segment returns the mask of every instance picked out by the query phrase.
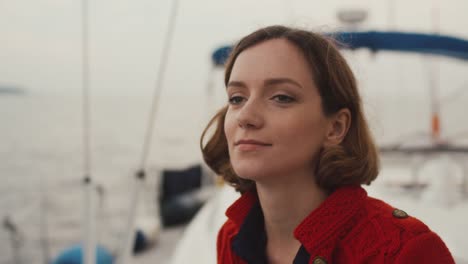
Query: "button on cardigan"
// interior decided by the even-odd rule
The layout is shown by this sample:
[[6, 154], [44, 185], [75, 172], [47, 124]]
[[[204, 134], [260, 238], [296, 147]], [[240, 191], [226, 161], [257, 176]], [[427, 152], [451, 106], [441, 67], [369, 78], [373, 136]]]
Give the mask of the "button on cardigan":
[[[378, 199], [368, 197], [366, 191], [361, 187], [343, 187], [334, 192], [317, 208], [310, 213], [294, 230], [294, 236], [301, 244], [310, 258], [304, 263], [454, 263], [453, 257], [442, 240], [422, 222], [403, 211], [395, 208]], [[233, 250], [233, 244], [239, 234], [245, 226], [243, 224], [250, 212], [255, 209], [258, 199], [256, 194], [252, 192], [247, 192], [231, 205], [226, 212], [228, 219], [218, 233], [217, 246], [217, 259], [218, 263], [226, 264], [233, 263], [239, 264], [252, 263], [237, 254], [238, 249]], [[257, 214], [262, 218], [264, 214]], [[259, 256], [265, 253], [259, 252]]]

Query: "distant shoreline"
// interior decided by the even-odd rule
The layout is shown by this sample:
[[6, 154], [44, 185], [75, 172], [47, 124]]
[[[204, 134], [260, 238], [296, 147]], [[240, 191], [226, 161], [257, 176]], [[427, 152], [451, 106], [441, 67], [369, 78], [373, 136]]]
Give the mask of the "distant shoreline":
[[24, 89], [15, 87], [0, 87], [0, 95], [21, 95], [26, 93], [26, 91]]

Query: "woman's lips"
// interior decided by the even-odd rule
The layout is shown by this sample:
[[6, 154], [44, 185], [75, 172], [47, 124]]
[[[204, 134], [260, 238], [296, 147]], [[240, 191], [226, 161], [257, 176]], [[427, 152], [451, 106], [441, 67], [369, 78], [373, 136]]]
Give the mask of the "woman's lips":
[[249, 139], [245, 139], [247, 140], [240, 140], [235, 143], [235, 147], [241, 151], [249, 151], [258, 150], [267, 147], [272, 146], [272, 144], [267, 143], [255, 140]]

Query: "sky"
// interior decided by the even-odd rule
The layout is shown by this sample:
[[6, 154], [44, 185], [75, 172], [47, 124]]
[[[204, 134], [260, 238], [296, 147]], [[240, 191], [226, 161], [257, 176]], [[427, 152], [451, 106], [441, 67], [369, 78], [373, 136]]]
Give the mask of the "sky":
[[[216, 47], [234, 42], [242, 36], [262, 26], [273, 24], [283, 24], [303, 27], [314, 30], [327, 31], [343, 28], [336, 16], [337, 10], [349, 8], [367, 10], [368, 17], [361, 27], [367, 29], [396, 29], [409, 31], [432, 32], [438, 28], [441, 33], [468, 38], [468, 19], [466, 15], [468, 0], [431, 1], [415, 0], [410, 1], [342, 0], [321, 1], [277, 0], [237, 1], [203, 0], [179, 0], [174, 34], [163, 84], [165, 93], [185, 94], [198, 93], [205, 87], [210, 75], [210, 55]], [[33, 92], [81, 93], [81, 0], [0, 0], [0, 84], [18, 86]], [[103, 95], [118, 94], [146, 94], [154, 89], [171, 7], [173, 0], [141, 0], [137, 1], [123, 0], [89, 1], [91, 86], [93, 93]], [[430, 19], [435, 7], [439, 7], [439, 19], [437, 23]], [[394, 10], [392, 17], [389, 10]]]

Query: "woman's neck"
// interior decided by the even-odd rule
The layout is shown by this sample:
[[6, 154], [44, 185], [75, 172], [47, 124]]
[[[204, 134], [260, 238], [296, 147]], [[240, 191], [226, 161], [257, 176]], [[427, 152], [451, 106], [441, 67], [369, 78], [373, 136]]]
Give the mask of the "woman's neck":
[[259, 199], [264, 216], [265, 230], [267, 237], [267, 255], [274, 258], [277, 252], [284, 252], [283, 256], [276, 256], [276, 258], [284, 258], [284, 255], [292, 255], [294, 257], [300, 246], [300, 242], [295, 239], [293, 234], [294, 230], [310, 212], [317, 208], [326, 198], [326, 192], [318, 187], [315, 182], [312, 174], [294, 177], [289, 176], [285, 181], [273, 183], [271, 182], [257, 182], [256, 186]]

